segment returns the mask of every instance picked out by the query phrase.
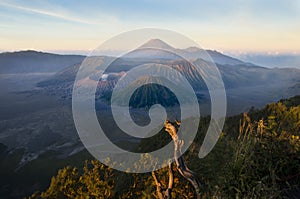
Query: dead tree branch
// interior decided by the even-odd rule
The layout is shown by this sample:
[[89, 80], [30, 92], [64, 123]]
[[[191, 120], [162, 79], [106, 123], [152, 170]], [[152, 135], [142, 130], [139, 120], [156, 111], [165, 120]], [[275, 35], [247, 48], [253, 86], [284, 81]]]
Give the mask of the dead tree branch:
[[172, 197], [171, 198], [171, 193], [173, 186], [174, 177], [173, 176], [173, 172], [171, 164], [171, 161], [169, 164], [169, 180], [168, 187], [164, 192], [161, 184], [162, 183], [160, 183], [155, 174], [154, 170], [152, 171], [152, 175], [154, 179], [156, 186], [156, 191], [158, 199], [171, 199]]
[[195, 193], [197, 197], [197, 199], [200, 199], [200, 187], [202, 184], [198, 178], [197, 178], [196, 174], [187, 167], [182, 156], [182, 149], [184, 142], [185, 141], [181, 140], [178, 134], [178, 130], [180, 126], [180, 122], [174, 121], [176, 122], [172, 123], [169, 121], [165, 121], [165, 124], [164, 124], [166, 132], [168, 132], [172, 139], [173, 140], [175, 149], [174, 150], [174, 157], [179, 173], [187, 180], [191, 183], [195, 190]]

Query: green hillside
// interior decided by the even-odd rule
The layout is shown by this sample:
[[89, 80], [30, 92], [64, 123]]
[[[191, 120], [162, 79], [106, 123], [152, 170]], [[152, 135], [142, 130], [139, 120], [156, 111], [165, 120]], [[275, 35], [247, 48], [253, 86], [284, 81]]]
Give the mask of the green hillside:
[[[198, 176], [205, 184], [202, 188], [202, 198], [299, 198], [300, 170], [300, 95], [289, 99], [270, 104], [259, 110], [252, 109], [247, 113], [227, 118], [225, 126], [218, 143], [210, 154], [203, 159], [198, 159], [197, 154], [209, 121], [209, 117], [201, 118], [199, 130], [195, 142], [183, 156], [190, 169], [196, 172]], [[155, 183], [150, 173], [144, 174], [128, 174], [113, 170], [96, 161], [86, 161], [84, 169], [70, 166], [61, 169], [52, 179], [48, 189], [38, 191], [29, 198], [155, 198]], [[174, 186], [172, 193], [172, 198], [194, 198], [193, 190], [191, 185], [176, 172], [176, 167], [173, 162], [174, 178]], [[142, 144], [138, 147], [143, 151], [159, 144], [165, 136], [163, 135]], [[168, 169], [165, 168], [155, 172], [164, 187], [168, 181]], [[145, 157], [141, 157], [141, 162], [137, 164], [143, 164]]]

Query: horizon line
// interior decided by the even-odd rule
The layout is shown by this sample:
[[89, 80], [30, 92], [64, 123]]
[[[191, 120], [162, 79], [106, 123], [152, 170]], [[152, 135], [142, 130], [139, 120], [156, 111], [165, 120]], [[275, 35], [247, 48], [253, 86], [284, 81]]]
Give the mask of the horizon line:
[[[290, 55], [300, 55], [300, 50], [298, 51], [291, 51], [283, 50], [281, 51], [277, 50], [271, 51], [265, 50], [267, 51], [257, 50], [258, 51], [252, 50], [225, 50], [206, 48], [199, 48], [208, 51], [216, 51], [223, 54], [234, 55], [245, 55], [249, 54], [256, 55], [267, 55], [271, 56]], [[49, 49], [45, 49], [25, 48], [21, 48], [19, 49], [9, 49], [11, 50], [0, 49], [0, 53], [12, 53], [19, 52], [32, 51], [44, 53], [49, 53], [63, 55], [81, 55], [86, 56], [94, 50], [83, 50], [77, 49], [79, 50], [55, 49], [57, 50]], [[109, 52], [113, 52], [118, 53], [118, 50], [113, 51], [109, 50], [107, 50], [107, 54]]]

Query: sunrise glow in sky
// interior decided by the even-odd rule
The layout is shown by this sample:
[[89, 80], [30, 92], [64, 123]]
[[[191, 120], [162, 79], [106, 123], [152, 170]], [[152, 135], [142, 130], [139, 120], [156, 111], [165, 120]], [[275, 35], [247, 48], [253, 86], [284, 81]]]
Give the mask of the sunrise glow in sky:
[[63, 52], [84, 51], [93, 49], [106, 40], [122, 32], [145, 27], [170, 29], [181, 33], [189, 37], [198, 43], [204, 48], [235, 52], [267, 52], [274, 53], [279, 52], [300, 53], [300, 0], [234, 0], [230, 1], [216, 0], [197, 1], [193, 0], [119, 0], [82, 1], [66, 0], [34, 0], [30, 1], [0, 0], [0, 51], [11, 51], [29, 49]]

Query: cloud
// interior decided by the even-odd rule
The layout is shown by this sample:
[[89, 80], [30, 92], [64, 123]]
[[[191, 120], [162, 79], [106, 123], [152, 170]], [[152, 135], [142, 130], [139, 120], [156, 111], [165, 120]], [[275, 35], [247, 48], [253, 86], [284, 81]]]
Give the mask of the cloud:
[[62, 13], [56, 12], [40, 9], [29, 7], [13, 4], [4, 2], [0, 2], [0, 5], [15, 9], [22, 10], [28, 12], [35, 13], [47, 16], [49, 16], [65, 20], [74, 22], [86, 24], [93, 25], [98, 25], [102, 23], [98, 22], [97, 22], [80, 18], [73, 16], [67, 15]]

